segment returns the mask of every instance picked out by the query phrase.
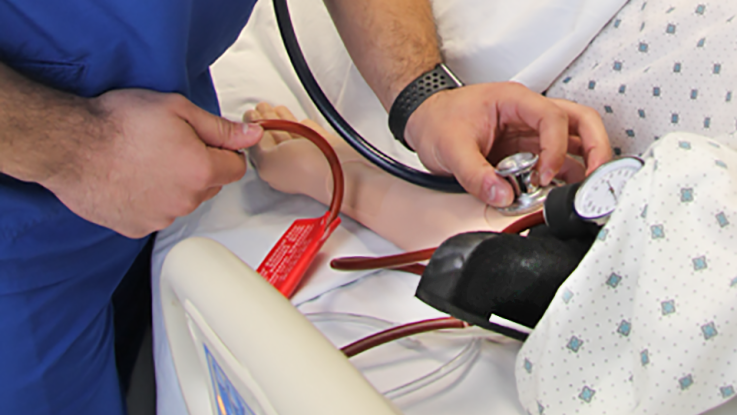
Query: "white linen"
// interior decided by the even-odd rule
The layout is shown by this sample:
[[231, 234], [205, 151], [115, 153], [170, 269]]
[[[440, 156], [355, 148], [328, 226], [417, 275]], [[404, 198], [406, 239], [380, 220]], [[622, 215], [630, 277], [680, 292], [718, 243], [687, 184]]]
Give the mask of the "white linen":
[[[433, 2], [444, 44], [444, 51], [452, 67], [468, 82], [495, 81], [514, 78], [538, 90], [544, 89], [586, 45], [624, 0], [519, 0], [514, 2], [479, 0], [437, 0]], [[153, 261], [154, 331], [158, 413], [162, 415], [186, 413], [173, 366], [162, 320], [158, 284], [162, 264], [168, 250], [178, 241], [193, 235], [210, 237], [224, 244], [254, 268], [294, 219], [321, 215], [325, 208], [305, 197], [284, 195], [272, 190], [251, 170], [240, 182], [225, 187], [218, 196], [158, 234]], [[243, 112], [263, 100], [288, 106], [298, 118], [309, 117], [325, 124], [301, 87], [288, 61], [276, 28], [271, 2], [263, 1], [257, 4], [250, 22], [236, 43], [212, 69], [224, 116], [238, 120]], [[293, 20], [307, 58], [328, 97], [353, 126], [379, 148], [410, 164], [420, 166], [415, 156], [405, 150], [392, 139], [386, 126], [386, 114], [349, 59], [321, 1], [303, 0], [290, 4]], [[403, 409], [408, 413], [454, 413], [461, 400], [466, 414], [495, 412], [501, 414], [522, 414], [511, 379], [515, 346], [487, 345], [479, 364], [456, 388], [461, 394], [437, 393], [423, 403], [413, 402]], [[340, 307], [333, 307], [333, 298], [339, 298], [341, 290], [331, 291], [362, 277], [367, 273], [336, 273], [327, 266], [327, 258], [343, 255], [373, 255], [395, 253], [395, 247], [354, 222], [344, 218], [344, 223], [326, 244], [318, 261], [309, 273], [308, 281], [293, 298], [296, 305], [329, 291], [330, 295], [302, 307], [345, 311]], [[375, 298], [358, 294], [354, 305], [367, 313], [375, 312]], [[396, 314], [389, 319], [401, 323], [417, 316], [396, 306]], [[399, 304], [412, 303], [410, 290], [398, 291], [405, 294], [397, 297], [383, 296]], [[438, 313], [419, 303], [411, 308], [429, 316]], [[393, 279], [376, 279], [387, 284], [380, 292], [394, 292]]]

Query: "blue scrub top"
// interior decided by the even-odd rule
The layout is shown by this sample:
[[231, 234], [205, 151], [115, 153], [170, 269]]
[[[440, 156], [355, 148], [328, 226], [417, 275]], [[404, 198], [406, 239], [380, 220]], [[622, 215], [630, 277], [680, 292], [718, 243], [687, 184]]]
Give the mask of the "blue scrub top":
[[[146, 240], [129, 239], [79, 218], [71, 212], [51, 193], [39, 185], [21, 182], [0, 173], [0, 413], [47, 414], [118, 414], [120, 396], [110, 375], [114, 370], [111, 295]], [[40, 83], [81, 96], [92, 97], [113, 89], [138, 88], [181, 93], [206, 110], [218, 114], [219, 109], [208, 68], [235, 40], [248, 19], [256, 0], [3, 0], [0, 4], [0, 61]]]

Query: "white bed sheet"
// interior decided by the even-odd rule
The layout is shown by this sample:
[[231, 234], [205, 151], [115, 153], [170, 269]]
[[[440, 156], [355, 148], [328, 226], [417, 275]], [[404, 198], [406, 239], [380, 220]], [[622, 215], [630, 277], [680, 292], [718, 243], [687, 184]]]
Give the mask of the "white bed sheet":
[[[468, 82], [496, 81], [514, 78], [541, 92], [582, 51], [587, 43], [625, 1], [621, 0], [519, 0], [514, 2], [479, 0], [435, 0], [433, 4], [448, 63]], [[158, 285], [162, 263], [171, 246], [189, 236], [206, 236], [221, 242], [254, 269], [289, 225], [297, 218], [320, 216], [326, 208], [306, 197], [282, 194], [273, 190], [251, 169], [240, 182], [224, 187], [221, 194], [158, 234], [153, 259], [154, 326], [158, 413], [162, 415], [187, 413], [173, 367], [161, 315]], [[398, 252], [396, 247], [345, 216], [342, 224], [330, 238], [293, 301], [304, 312], [351, 312], [375, 316], [396, 322], [406, 322], [441, 315], [412, 297], [418, 277], [395, 272], [366, 272], [340, 273], [329, 269], [328, 258], [347, 255], [380, 255]], [[258, 3], [250, 22], [237, 42], [213, 68], [213, 73], [224, 116], [237, 120], [244, 110], [263, 100], [288, 106], [299, 118], [309, 117], [326, 125], [300, 86], [283, 49], [269, 0]], [[349, 59], [320, 0], [302, 0], [290, 4], [297, 31], [307, 58], [327, 95], [353, 126], [379, 148], [411, 165], [420, 166], [415, 156], [402, 148], [391, 137], [386, 126], [386, 114]], [[514, 384], [514, 361], [518, 345], [513, 343], [501, 345], [486, 342], [472, 369], [439, 390], [430, 388], [396, 402], [407, 414], [522, 414]], [[422, 354], [392, 344], [354, 360], [380, 391], [386, 389], [401, 377], [408, 379], [436, 367], [458, 344], [429, 339]], [[340, 344], [361, 334], [344, 325], [319, 325], [330, 338]]]

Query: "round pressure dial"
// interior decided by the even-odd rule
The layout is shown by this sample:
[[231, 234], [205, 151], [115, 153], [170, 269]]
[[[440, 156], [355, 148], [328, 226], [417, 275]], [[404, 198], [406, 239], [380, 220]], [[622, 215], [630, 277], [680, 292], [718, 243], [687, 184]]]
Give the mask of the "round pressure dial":
[[615, 209], [622, 194], [625, 184], [636, 172], [640, 170], [644, 163], [639, 157], [624, 157], [604, 164], [594, 171], [582, 182], [575, 195], [574, 208], [577, 215], [583, 219], [594, 222], [604, 222]]

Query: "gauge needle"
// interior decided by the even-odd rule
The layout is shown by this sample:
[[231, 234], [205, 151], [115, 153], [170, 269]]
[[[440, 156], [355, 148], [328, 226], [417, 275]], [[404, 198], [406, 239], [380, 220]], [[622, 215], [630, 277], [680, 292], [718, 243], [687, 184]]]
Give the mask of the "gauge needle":
[[607, 183], [609, 191], [612, 195], [615, 201], [615, 203], [619, 203], [618, 202], [615, 190], [613, 188], [609, 182], [610, 181], [605, 182]]

